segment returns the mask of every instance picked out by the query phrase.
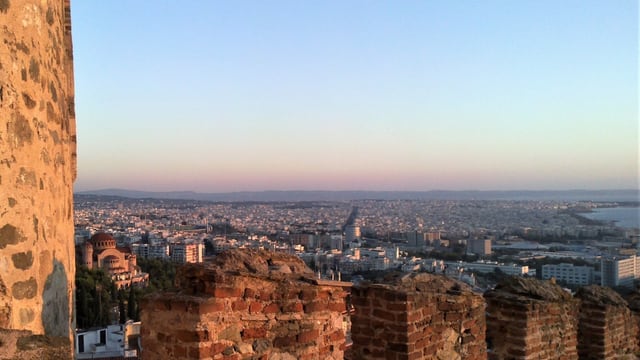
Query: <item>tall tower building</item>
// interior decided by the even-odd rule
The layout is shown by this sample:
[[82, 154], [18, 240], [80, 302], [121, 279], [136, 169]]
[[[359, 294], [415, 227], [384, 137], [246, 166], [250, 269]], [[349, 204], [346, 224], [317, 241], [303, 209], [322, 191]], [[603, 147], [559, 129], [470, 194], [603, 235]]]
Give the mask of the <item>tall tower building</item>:
[[74, 328], [73, 309], [75, 266], [72, 187], [76, 176], [76, 147], [73, 64], [69, 0], [0, 0], [0, 260], [0, 328], [31, 331], [36, 334], [67, 337], [71, 340]]
[[347, 243], [348, 244], [357, 239], [360, 239], [361, 235], [360, 227], [358, 226], [353, 225], [349, 225], [345, 227], [345, 243]]

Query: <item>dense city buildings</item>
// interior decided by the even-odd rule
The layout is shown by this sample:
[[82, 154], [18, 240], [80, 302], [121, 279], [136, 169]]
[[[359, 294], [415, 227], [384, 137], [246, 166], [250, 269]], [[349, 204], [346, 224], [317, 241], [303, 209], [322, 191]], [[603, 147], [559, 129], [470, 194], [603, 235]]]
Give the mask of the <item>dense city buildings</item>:
[[[629, 260], [619, 260], [635, 255], [638, 242], [638, 230], [617, 227], [614, 223], [590, 221], [579, 214], [603, 204], [587, 202], [541, 201], [496, 201], [410, 200], [327, 202], [220, 203], [180, 200], [129, 199], [112, 197], [78, 196], [76, 200], [76, 241], [97, 233], [110, 233], [119, 249], [137, 258], [170, 260], [180, 263], [204, 262], [206, 257], [234, 248], [249, 248], [294, 253], [306, 261], [319, 276], [331, 279], [357, 276], [363, 272], [389, 270], [442, 272], [475, 284], [478, 276], [490, 278], [493, 273], [556, 279], [560, 284], [573, 285], [600, 283], [612, 286], [631, 284], [640, 272], [627, 277]], [[576, 259], [587, 262], [586, 267], [568, 265]], [[612, 257], [618, 257], [614, 266], [609, 264]], [[566, 265], [557, 265], [563, 258]]]
[[[128, 279], [124, 270], [135, 268], [136, 259], [159, 259], [180, 264], [195, 263], [214, 263], [229, 249], [244, 249], [249, 253], [260, 253], [266, 256], [292, 256], [302, 259], [312, 271], [308, 274], [319, 284], [349, 282], [349, 287], [368, 283], [379, 275], [429, 273], [465, 283], [476, 294], [490, 292], [500, 281], [511, 277], [526, 280], [533, 278], [551, 279], [568, 293], [586, 285], [599, 284], [615, 288], [632, 287], [640, 275], [636, 258], [640, 233], [638, 229], [621, 228], [612, 223], [591, 221], [580, 214], [602, 204], [586, 202], [534, 201], [493, 201], [411, 200], [326, 202], [216, 203], [203, 201], [136, 199], [79, 195], [76, 199], [76, 244], [83, 249], [83, 265], [105, 268], [120, 287], [128, 285], [116, 281]], [[95, 344], [81, 356], [99, 357], [111, 353], [118, 334], [113, 327], [83, 330], [84, 340]], [[101, 335], [108, 341], [113, 345], [103, 345]], [[267, 270], [282, 267], [271, 263]], [[341, 310], [340, 316], [348, 319], [348, 313]], [[233, 301], [236, 309], [244, 308]], [[244, 299], [247, 293], [237, 292]], [[352, 329], [348, 320], [345, 329]]]

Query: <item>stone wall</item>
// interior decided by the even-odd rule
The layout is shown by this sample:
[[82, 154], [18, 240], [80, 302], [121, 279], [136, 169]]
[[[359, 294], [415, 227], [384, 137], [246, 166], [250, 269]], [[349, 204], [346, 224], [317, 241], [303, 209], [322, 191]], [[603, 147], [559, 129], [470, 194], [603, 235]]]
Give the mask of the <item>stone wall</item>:
[[640, 353], [640, 289], [636, 289], [634, 292], [625, 296], [625, 299], [628, 303], [629, 308], [631, 311], [631, 318], [628, 322], [632, 322], [638, 331], [636, 338], [636, 347], [638, 353]]
[[353, 344], [350, 357], [354, 359], [466, 359], [470, 360], [486, 359], [485, 324], [485, 305], [482, 296], [472, 292], [467, 285], [447, 278], [440, 275], [418, 274], [400, 277], [380, 284], [363, 284], [352, 288], [352, 301], [356, 311], [352, 316], [352, 334]]
[[508, 279], [500, 284], [493, 290], [484, 294], [487, 304], [487, 312], [486, 316], [488, 345], [490, 350], [488, 359], [578, 359], [577, 345], [579, 300], [575, 299], [568, 293], [557, 285], [547, 281], [541, 281], [529, 278], [514, 277]]
[[147, 298], [141, 304], [142, 337], [143, 359], [343, 359], [345, 340], [344, 316], [347, 283], [318, 281], [300, 259], [292, 255], [260, 251], [232, 250], [216, 257], [215, 263], [205, 265], [188, 265], [182, 268], [177, 276], [177, 283], [181, 291], [177, 293], [166, 293]]
[[578, 339], [578, 351], [581, 359], [636, 359], [635, 355], [638, 349], [638, 324], [625, 300], [612, 289], [598, 286], [589, 286], [578, 289], [576, 297], [581, 300], [579, 320]]
[[69, 351], [70, 347], [69, 337], [60, 337], [40, 335], [35, 335], [29, 331], [0, 329], [0, 360], [58, 360], [73, 359]]
[[[350, 288], [348, 283], [318, 281], [298, 257], [273, 252], [233, 250], [218, 256], [213, 264], [189, 265], [181, 269], [176, 280], [180, 292], [159, 294], [145, 299], [142, 304], [142, 354], [145, 359], [415, 359], [637, 359], [639, 347], [638, 316], [621, 297], [610, 289], [594, 286], [583, 288], [575, 297], [552, 282], [526, 278], [508, 278], [483, 296], [472, 291], [467, 285], [440, 275], [427, 274], [391, 275], [375, 283], [361, 283]], [[347, 307], [350, 311], [352, 346], [348, 345]], [[631, 307], [640, 305], [640, 293]]]
[[75, 178], [76, 150], [70, 11], [68, 0], [0, 0], [0, 112], [0, 328], [29, 330], [36, 334], [65, 337], [71, 339], [74, 323], [71, 315], [73, 311], [74, 266], [72, 185]]

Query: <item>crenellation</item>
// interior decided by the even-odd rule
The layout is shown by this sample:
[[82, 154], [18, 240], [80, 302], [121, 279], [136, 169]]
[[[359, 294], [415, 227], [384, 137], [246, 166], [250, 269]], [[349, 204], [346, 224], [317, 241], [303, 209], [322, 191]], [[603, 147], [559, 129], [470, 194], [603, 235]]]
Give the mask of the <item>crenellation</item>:
[[466, 285], [442, 276], [423, 273], [408, 275], [376, 284], [366, 283], [352, 288], [352, 297], [355, 311], [352, 317], [352, 333], [353, 345], [349, 356], [354, 359], [425, 359], [429, 358], [466, 359], [486, 359], [486, 353], [484, 315], [484, 303], [481, 296], [472, 292]]
[[550, 282], [527, 278], [520, 278], [512, 277], [497, 285], [495, 289], [484, 294], [487, 304], [487, 339], [490, 348], [489, 359], [563, 358], [572, 359], [578, 359], [577, 346], [577, 338], [579, 301], [557, 285]]
[[142, 304], [143, 344], [145, 358], [210, 359], [245, 358], [306, 358], [310, 359], [343, 358], [345, 338], [345, 330], [343, 326], [347, 283], [333, 282], [325, 283], [315, 280], [311, 271], [295, 256], [264, 251], [251, 251], [233, 250], [218, 256], [212, 265], [185, 265], [177, 276], [176, 283], [180, 285], [181, 292], [160, 294], [145, 299]]
[[581, 359], [633, 358], [638, 350], [638, 323], [632, 320], [633, 316], [628, 303], [618, 294], [609, 288], [592, 285], [578, 289], [576, 296], [581, 302], [580, 306], [578, 351]]

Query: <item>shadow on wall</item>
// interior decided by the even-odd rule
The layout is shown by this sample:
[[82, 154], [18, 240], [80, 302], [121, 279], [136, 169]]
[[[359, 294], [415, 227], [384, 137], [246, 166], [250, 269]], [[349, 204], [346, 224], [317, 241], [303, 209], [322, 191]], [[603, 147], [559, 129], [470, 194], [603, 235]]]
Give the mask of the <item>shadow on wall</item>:
[[52, 273], [48, 276], [45, 283], [43, 297], [42, 320], [45, 330], [45, 335], [52, 336], [69, 337], [70, 333], [69, 318], [69, 300], [68, 296], [69, 292], [67, 274], [63, 264], [56, 259], [54, 259], [53, 269]]

